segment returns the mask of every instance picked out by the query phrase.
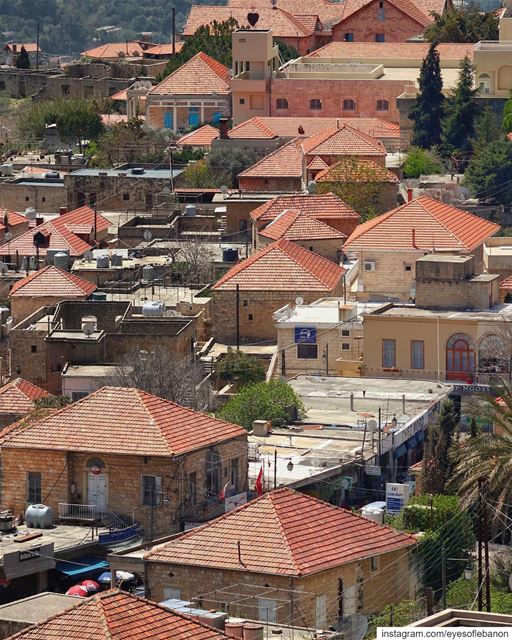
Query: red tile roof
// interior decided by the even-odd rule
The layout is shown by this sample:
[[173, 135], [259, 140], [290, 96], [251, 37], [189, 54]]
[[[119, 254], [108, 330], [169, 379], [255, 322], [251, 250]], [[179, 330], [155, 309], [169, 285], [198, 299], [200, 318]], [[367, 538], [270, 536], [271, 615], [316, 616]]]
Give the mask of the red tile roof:
[[14, 284], [9, 293], [9, 297], [25, 297], [52, 296], [70, 298], [88, 296], [97, 289], [96, 284], [58, 268], [52, 265], [48, 265]]
[[241, 177], [276, 177], [281, 178], [286, 177], [301, 178], [303, 173], [303, 154], [300, 145], [300, 140], [296, 139], [289, 142], [266, 156], [238, 175]]
[[307, 166], [308, 169], [313, 170], [323, 170], [327, 168], [328, 166], [323, 159], [317, 156], [315, 156], [309, 163]]
[[[320, 0], [312, 5], [311, 0], [286, 0], [286, 10], [291, 13], [297, 16], [304, 15], [311, 15], [314, 6], [314, 12], [324, 24], [337, 21], [341, 15], [340, 3], [330, 2], [327, 0]], [[262, 9], [268, 9], [268, 0], [229, 0], [228, 7], [238, 8], [244, 7], [245, 11], [256, 9], [259, 13]]]
[[49, 173], [50, 169], [43, 167], [38, 167], [27, 165], [21, 170], [21, 173], [25, 174], [40, 175], [45, 175], [48, 171]]
[[230, 91], [230, 82], [229, 69], [203, 52], [199, 52], [149, 91], [148, 95], [165, 95], [170, 94], [189, 95], [194, 94], [207, 95], [215, 93], [221, 95], [228, 95]]
[[8, 223], [10, 227], [15, 227], [15, 226], [28, 223], [28, 219], [23, 215], [13, 211], [5, 209], [0, 207], [0, 230], [4, 230], [5, 228], [4, 222], [5, 218], [5, 214], [7, 213], [7, 217]]
[[210, 147], [213, 140], [219, 138], [219, 130], [211, 125], [207, 124], [191, 132], [184, 135], [178, 140], [176, 144], [181, 147], [190, 146]]
[[16, 379], [0, 388], [0, 414], [26, 415], [34, 409], [34, 401], [41, 398], [52, 395], [45, 390], [21, 378]]
[[321, 220], [332, 219], [350, 219], [359, 220], [360, 216], [337, 196], [331, 193], [320, 195], [286, 195], [278, 196], [253, 210], [250, 215], [253, 220], [263, 223], [273, 220], [286, 209], [295, 209]]
[[[31, 229], [10, 241], [0, 246], [0, 255], [13, 255], [17, 250], [20, 256], [37, 255], [33, 240], [35, 234], [40, 233], [50, 237], [50, 249], [69, 250], [70, 256], [77, 257], [82, 255], [93, 246], [75, 234], [72, 230], [77, 225], [88, 225], [91, 229], [94, 223], [95, 215], [94, 210], [87, 205], [62, 215]], [[111, 222], [98, 213], [96, 217], [97, 231], [102, 232], [109, 228]], [[39, 248], [39, 255], [46, 255], [46, 248]]]
[[[418, 23], [419, 27], [425, 27], [433, 21], [433, 17], [430, 17], [411, 0], [386, 0], [400, 11]], [[346, 0], [343, 4], [343, 12], [338, 25], [351, 16], [374, 3], [377, 0]], [[419, 28], [419, 32], [423, 31]]]
[[123, 102], [127, 100], [127, 93], [128, 89], [123, 89], [110, 96], [110, 100], [117, 101], [123, 101]]
[[[7, 50], [13, 52], [13, 47], [16, 47], [16, 52], [20, 52], [20, 51], [23, 46], [28, 53], [36, 53], [38, 49], [36, 42], [32, 42], [28, 43], [10, 43], [6, 44], [3, 50]], [[39, 48], [39, 52], [41, 52], [41, 48]]]
[[435, 12], [441, 15], [444, 13], [447, 4], [447, 0], [414, 0], [414, 2], [426, 15], [430, 15], [431, 12]]
[[405, 250], [417, 249], [423, 251], [431, 251], [437, 249], [461, 251], [472, 251], [499, 230], [500, 226], [487, 220], [428, 197], [422, 196], [384, 214], [359, 225], [345, 243], [345, 250], [359, 251], [364, 249]]
[[326, 168], [315, 176], [315, 181], [319, 183], [324, 182], [382, 182], [397, 183], [400, 181], [394, 173], [382, 166], [370, 160], [353, 158], [350, 158], [342, 160], [331, 166]]
[[512, 290], [512, 276], [509, 276], [501, 281], [500, 286], [499, 284], [500, 289], [509, 291]]
[[[146, 49], [144, 53], [150, 55], [166, 55], [173, 56], [173, 47], [172, 43], [164, 43], [150, 46]], [[181, 42], [175, 42], [175, 53], [179, 53], [185, 43]]]
[[103, 388], [49, 416], [7, 435], [3, 442], [4, 447], [63, 450], [145, 456], [171, 456], [185, 453], [240, 436], [246, 433], [241, 427], [219, 420], [133, 388], [103, 387]]
[[284, 238], [291, 241], [306, 240], [314, 240], [337, 239], [341, 242], [346, 236], [328, 225], [309, 215], [298, 210], [289, 209], [279, 215], [259, 233], [263, 236], [270, 239], [277, 240]]
[[[308, 57], [322, 57], [352, 60], [356, 58], [362, 60], [373, 60], [386, 65], [386, 58], [402, 59], [405, 65], [407, 60], [423, 60], [427, 53], [430, 45], [424, 42], [386, 42], [382, 43], [370, 42], [347, 42], [337, 41], [329, 43], [323, 47], [311, 53]], [[439, 52], [442, 66], [443, 60], [460, 60], [466, 55], [473, 59], [473, 44], [461, 43], [444, 43], [437, 46]]]
[[214, 290], [221, 290], [234, 289], [238, 283], [241, 290], [305, 291], [332, 291], [338, 283], [343, 273], [343, 269], [338, 265], [285, 239], [281, 239], [256, 252], [247, 259], [240, 262], [232, 268], [212, 286]]
[[311, 574], [370, 557], [401, 549], [405, 550], [417, 544], [415, 538], [304, 494], [286, 488], [282, 488], [266, 494], [222, 516], [155, 548], [145, 556], [146, 561], [165, 562], [175, 564], [200, 566], [225, 570], [296, 576]]
[[400, 128], [398, 124], [385, 121], [378, 118], [366, 117], [349, 117], [331, 118], [309, 117], [254, 117], [232, 128], [228, 133], [229, 138], [238, 139], [272, 139], [278, 137], [296, 138], [299, 134], [299, 128], [302, 127], [304, 136], [311, 136], [339, 125], [347, 124], [353, 128], [380, 140], [400, 138]]
[[[308, 16], [304, 23], [297, 17], [279, 7], [274, 8], [269, 5], [258, 7], [259, 20], [257, 24], [257, 29], [272, 29], [274, 37], [306, 37], [312, 35], [315, 30], [315, 25]], [[246, 7], [224, 6], [192, 5], [183, 33], [184, 36], [192, 36], [199, 27], [217, 22], [223, 22], [231, 17], [235, 19], [241, 28], [248, 26]]]
[[359, 155], [366, 156], [385, 157], [386, 152], [382, 143], [377, 139], [372, 137], [345, 124], [338, 127], [333, 127], [310, 137], [302, 142], [302, 148], [307, 155], [332, 155], [355, 156]]
[[147, 49], [147, 45], [143, 45], [138, 41], [125, 41], [123, 42], [111, 43], [103, 44], [80, 53], [80, 55], [84, 57], [98, 59], [109, 59], [131, 57], [142, 57], [143, 53]]
[[225, 640], [226, 636], [219, 631], [178, 613], [171, 611], [160, 605], [119, 590], [109, 590], [88, 598], [78, 600], [75, 606], [55, 615], [40, 623], [33, 625], [10, 637], [10, 640], [166, 640]]

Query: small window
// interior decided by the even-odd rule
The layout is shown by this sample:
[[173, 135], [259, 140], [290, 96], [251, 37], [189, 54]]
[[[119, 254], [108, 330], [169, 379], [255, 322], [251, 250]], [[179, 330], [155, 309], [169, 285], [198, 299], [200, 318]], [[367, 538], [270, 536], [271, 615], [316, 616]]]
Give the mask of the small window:
[[354, 40], [354, 34], [350, 32], [348, 32], [344, 34], [344, 40], [347, 42], [353, 42]]
[[232, 487], [237, 488], [238, 486], [238, 479], [239, 475], [238, 470], [239, 466], [239, 462], [238, 458], [236, 458], [231, 460], [231, 474], [230, 479]]
[[321, 110], [322, 108], [322, 103], [320, 99], [311, 99], [309, 103], [309, 108], [312, 110]]
[[148, 475], [141, 475], [141, 501], [143, 506], [159, 506], [162, 502], [162, 478], [158, 476]]
[[248, 320], [251, 321], [253, 320], [253, 314], [248, 314]]
[[37, 353], [37, 345], [31, 345], [31, 353]]
[[356, 107], [355, 101], [352, 99], [347, 99], [343, 100], [343, 110], [348, 111], [354, 111]]
[[29, 197], [27, 195], [25, 198], [25, 201], [29, 201]]
[[392, 339], [382, 339], [382, 364], [383, 368], [396, 368], [396, 340]]
[[276, 101], [276, 109], [288, 109], [288, 100], [284, 98], [278, 98]]
[[239, 104], [243, 105], [245, 104], [245, 100], [244, 98], [240, 98], [239, 100]]
[[381, 33], [377, 33], [375, 36], [375, 42], [379, 42], [381, 43], [385, 42], [385, 34]]
[[42, 477], [40, 472], [28, 472], [27, 477], [27, 502], [33, 504], [38, 504], [42, 502], [42, 494], [41, 490], [42, 482]]
[[405, 264], [404, 266], [404, 270], [407, 272], [411, 272], [412, 270], [412, 265], [408, 264]]
[[376, 105], [376, 110], [379, 111], [388, 111], [389, 109], [389, 102], [386, 100], [380, 99], [382, 100], [377, 100]]
[[188, 475], [189, 493], [189, 500], [191, 504], [195, 504], [197, 499], [197, 472], [193, 472]]
[[72, 392], [71, 397], [72, 402], [74, 402], [84, 398], [89, 394], [86, 392]]
[[416, 340], [411, 340], [411, 369], [415, 369], [424, 370], [424, 341]]
[[246, 299], [242, 301], [242, 303], [243, 307], [247, 307], [248, 306], [248, 302]]
[[318, 351], [318, 346], [315, 344], [297, 344], [297, 359], [317, 359]]
[[371, 567], [370, 565], [371, 572], [374, 572], [379, 570], [379, 558], [378, 556], [374, 556], [372, 557], [371, 558]]
[[42, 200], [42, 202], [46, 202], [46, 199], [43, 195]]
[[342, 329], [341, 334], [342, 336], [346, 337], [350, 336], [350, 330], [346, 329]]
[[350, 350], [350, 343], [342, 343], [342, 350]]
[[130, 199], [130, 194], [128, 193], [123, 193], [123, 200], [125, 201], [129, 201]]

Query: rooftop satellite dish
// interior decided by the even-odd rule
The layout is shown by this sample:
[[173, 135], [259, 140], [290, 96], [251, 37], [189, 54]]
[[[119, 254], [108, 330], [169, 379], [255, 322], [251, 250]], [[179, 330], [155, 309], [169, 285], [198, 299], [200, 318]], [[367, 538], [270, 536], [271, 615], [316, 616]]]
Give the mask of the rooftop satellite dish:
[[88, 337], [89, 337], [94, 333], [95, 329], [95, 328], [93, 324], [85, 324], [82, 329], [82, 332]]
[[374, 431], [377, 429], [378, 425], [377, 421], [373, 419], [371, 419], [367, 422], [367, 426], [370, 431]]
[[220, 190], [224, 197], [228, 192], [228, 187], [224, 184], [220, 186]]
[[298, 305], [302, 305], [304, 301], [302, 297], [301, 296], [297, 296], [295, 299], [295, 303]]
[[89, 262], [90, 261], [93, 259], [93, 252], [89, 250], [85, 252], [84, 255], [85, 260]]

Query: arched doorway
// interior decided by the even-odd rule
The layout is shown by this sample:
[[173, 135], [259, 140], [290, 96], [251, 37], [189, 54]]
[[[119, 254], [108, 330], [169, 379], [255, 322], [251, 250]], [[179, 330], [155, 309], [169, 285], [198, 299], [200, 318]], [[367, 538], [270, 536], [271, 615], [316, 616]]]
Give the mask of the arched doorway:
[[446, 376], [448, 380], [462, 380], [471, 383], [473, 382], [475, 367], [475, 352], [473, 348], [473, 341], [471, 337], [462, 333], [451, 335], [447, 343], [446, 352]]

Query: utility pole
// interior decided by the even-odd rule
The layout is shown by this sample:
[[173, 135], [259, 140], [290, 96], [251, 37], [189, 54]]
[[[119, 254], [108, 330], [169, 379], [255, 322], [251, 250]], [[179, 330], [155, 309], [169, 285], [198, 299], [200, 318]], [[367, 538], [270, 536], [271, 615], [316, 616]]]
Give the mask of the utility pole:
[[240, 348], [240, 295], [239, 284], [236, 284], [236, 295], [235, 293], [236, 301], [236, 342], [237, 352], [239, 352]]
[[286, 356], [285, 349], [282, 349], [281, 354], [281, 374], [283, 378], [286, 377]]
[[172, 55], [174, 56], [176, 52], [176, 8], [172, 6], [171, 15], [171, 33], [172, 51]]
[[326, 375], [327, 377], [329, 374], [329, 364], [328, 360], [329, 356], [329, 346], [327, 342], [326, 344], [324, 354], [325, 359]]
[[478, 479], [478, 491], [479, 495], [478, 504], [479, 509], [478, 518], [478, 548], [477, 552], [478, 572], [477, 596], [478, 608], [479, 612], [483, 610], [483, 601], [482, 597], [483, 577], [482, 552], [483, 530], [483, 526], [482, 522], [483, 516], [483, 508], [482, 491], [483, 479]]
[[277, 485], [277, 449], [275, 449], [274, 452], [274, 490], [276, 489]]
[[491, 594], [490, 573], [489, 550], [489, 531], [488, 512], [487, 489], [487, 482], [485, 479], [482, 486], [483, 494], [483, 522], [484, 544], [485, 581], [486, 612], [491, 612]]
[[155, 500], [156, 494], [154, 485], [151, 486], [151, 491], [150, 495], [151, 495], [150, 518], [150, 541], [152, 544], [154, 537], [154, 516]]
[[40, 69], [39, 68], [39, 52], [40, 32], [40, 25], [38, 21], [37, 25], [36, 40], [36, 70]]
[[447, 608], [446, 593], [447, 579], [446, 556], [446, 548], [444, 543], [442, 546], [441, 555], [442, 577], [442, 602], [443, 610]]

